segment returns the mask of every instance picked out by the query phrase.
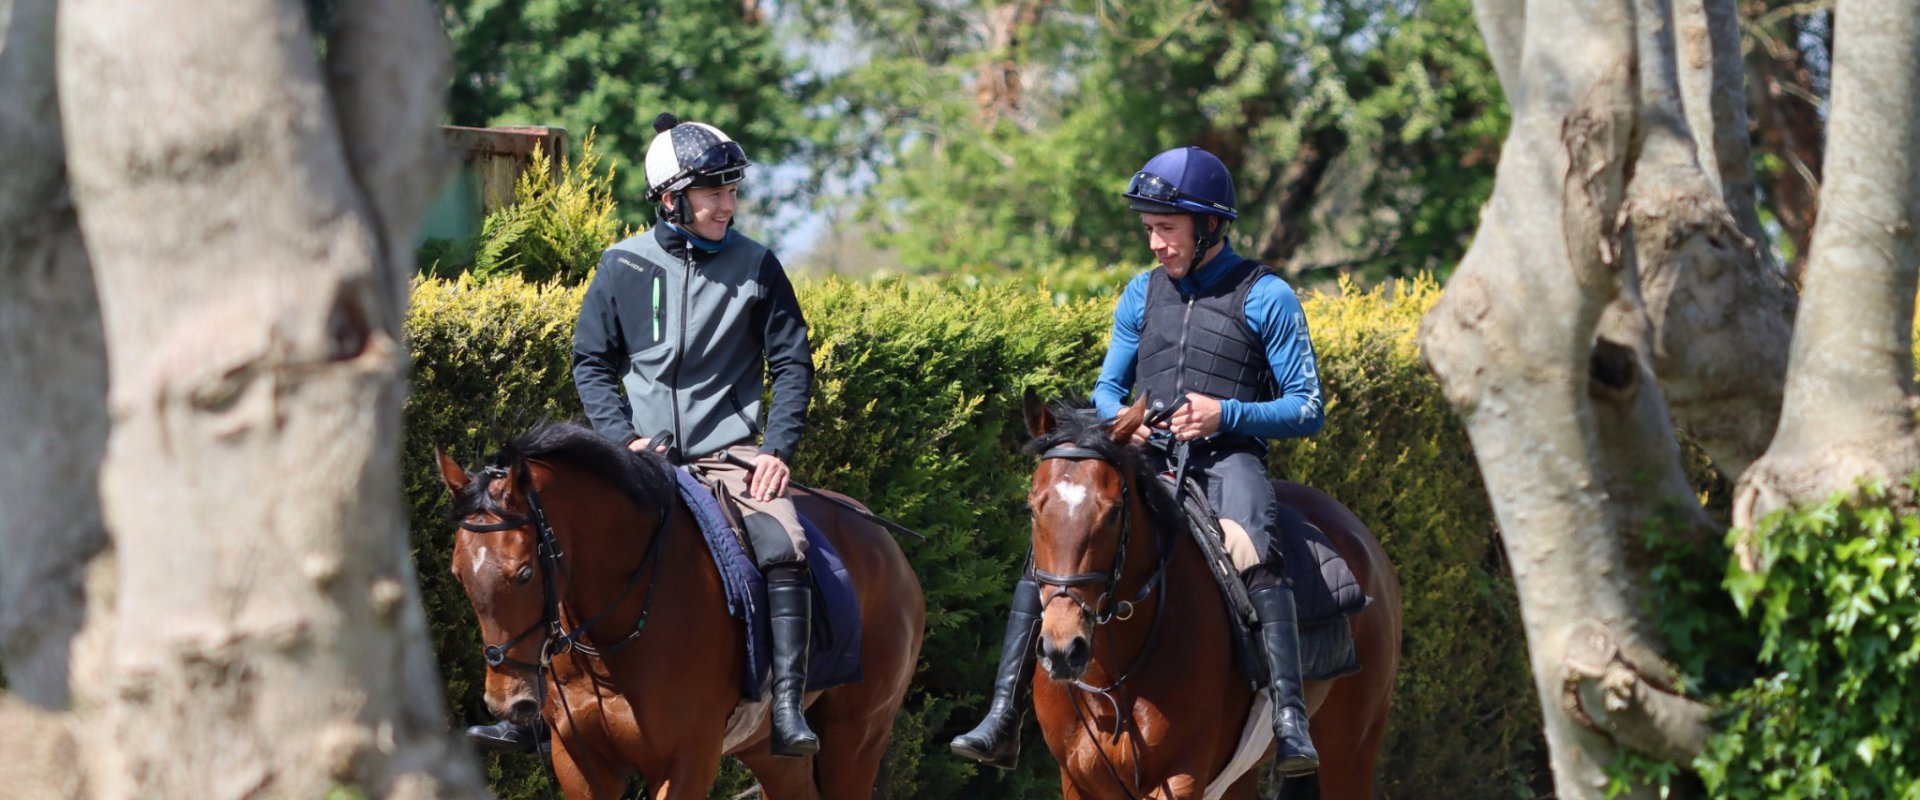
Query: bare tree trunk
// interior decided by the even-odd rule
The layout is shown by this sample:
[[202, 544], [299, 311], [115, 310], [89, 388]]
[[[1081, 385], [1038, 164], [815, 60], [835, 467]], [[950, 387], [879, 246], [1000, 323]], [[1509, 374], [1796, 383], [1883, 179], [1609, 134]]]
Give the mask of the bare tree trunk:
[[[1666, 0], [1638, 0], [1638, 59], [1641, 83], [1641, 143], [1627, 190], [1627, 223], [1632, 232], [1641, 298], [1652, 323], [1652, 363], [1673, 414], [1731, 481], [1736, 479], [1766, 448], [1778, 419], [1794, 301], [1791, 290], [1730, 212], [1721, 180], [1729, 168], [1700, 158], [1721, 151], [1747, 158], [1747, 148], [1724, 141], [1715, 117], [1737, 103], [1739, 84], [1728, 86], [1704, 40], [1706, 20], [1699, 0], [1682, 0], [1679, 16]], [[1700, 95], [1702, 82], [1717, 87], [1707, 95], [1735, 94], [1733, 99]], [[1712, 108], [1682, 108], [1682, 97]], [[1689, 4], [1698, 26], [1686, 22]]]
[[[1661, 321], [1646, 314], [1625, 231], [1631, 159], [1638, 153], [1643, 115], [1669, 127], [1667, 144], [1692, 161], [1683, 121], [1662, 97], [1676, 91], [1667, 78], [1643, 91], [1635, 53], [1647, 25], [1669, 25], [1662, 2], [1530, 0], [1516, 41], [1511, 4], [1485, 0], [1476, 4], [1495, 64], [1500, 67], [1514, 120], [1479, 232], [1442, 298], [1424, 322], [1421, 339], [1427, 360], [1468, 429], [1513, 567], [1559, 797], [1604, 798], [1607, 767], [1623, 745], [1672, 759], [1696, 753], [1706, 735], [1704, 708], [1673, 694], [1659, 638], [1641, 612], [1645, 575], [1631, 539], [1655, 518], [1668, 514], [1690, 534], [1699, 536], [1705, 524], [1686, 489], [1665, 404], [1651, 376]], [[1633, 787], [1630, 797], [1654, 797], [1648, 787]]]
[[1739, 14], [1735, 0], [1676, 0], [1672, 30], [1677, 47], [1677, 69], [1680, 96], [1689, 128], [1698, 146], [1700, 164], [1707, 167], [1707, 177], [1722, 196], [1740, 230], [1752, 243], [1760, 264], [1778, 270], [1758, 214], [1756, 187], [1753, 173]]
[[117, 551], [112, 627], [85, 634], [100, 659], [85, 692], [84, 741], [108, 744], [84, 749], [90, 793], [100, 797], [321, 797], [341, 786], [384, 797], [463, 796], [483, 791], [472, 760], [449, 739], [408, 556], [398, 468], [405, 351], [399, 342], [407, 248], [430, 175], [421, 175], [446, 73], [446, 46], [425, 3], [342, 2], [333, 53], [354, 60], [323, 74], [301, 6], [294, 0], [156, 0], [136, 4], [75, 0], [62, 7], [58, 39], [59, 84], [80, 225], [96, 267], [108, 341], [113, 427], [101, 476], [103, 508]]
[[1849, 490], [1859, 478], [1879, 480], [1903, 500], [1913, 500], [1900, 481], [1920, 467], [1920, 436], [1916, 436], [1912, 336], [1916, 282], [1920, 280], [1920, 246], [1914, 226], [1920, 222], [1920, 61], [1912, 56], [1920, 46], [1920, 8], [1910, 0], [1847, 0], [1838, 8], [1825, 186], [1805, 279], [1802, 306], [1792, 341], [1789, 372], [1779, 430], [1769, 450], [1743, 480], [1736, 499], [1735, 524], [1744, 527], [1785, 504], [1818, 501], [1835, 492]]
[[0, 486], [6, 487], [0, 515], [0, 655], [4, 655], [11, 688], [26, 700], [53, 709], [68, 703], [69, 642], [84, 622], [83, 576], [87, 561], [106, 545], [98, 499], [97, 471], [107, 434], [105, 353], [93, 278], [68, 192], [54, 80], [54, 0], [0, 1], [0, 163], [7, 164], [7, 179], [0, 187], [0, 454]]

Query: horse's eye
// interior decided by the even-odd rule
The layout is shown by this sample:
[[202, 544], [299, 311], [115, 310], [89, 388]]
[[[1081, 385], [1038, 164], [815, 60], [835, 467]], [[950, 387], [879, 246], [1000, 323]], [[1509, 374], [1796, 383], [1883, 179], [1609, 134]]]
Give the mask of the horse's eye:
[[523, 565], [516, 575], [516, 581], [521, 584], [525, 584], [529, 582], [533, 576], [533, 569], [531, 565]]

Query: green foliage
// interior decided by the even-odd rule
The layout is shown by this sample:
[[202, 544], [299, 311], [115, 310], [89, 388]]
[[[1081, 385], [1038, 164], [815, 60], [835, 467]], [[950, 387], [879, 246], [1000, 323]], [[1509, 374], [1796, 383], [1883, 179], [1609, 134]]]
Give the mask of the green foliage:
[[[1301, 226], [1323, 226], [1342, 250], [1359, 253], [1370, 275], [1452, 268], [1487, 196], [1506, 113], [1465, 0], [1264, 0], [1230, 5], [1148, 0], [1119, 7], [1083, 2], [1045, 4], [1002, 51], [980, 45], [975, 21], [1008, 8], [993, 2], [902, 5], [869, 0], [826, 0], [801, 6], [829, 35], [842, 36], [849, 18], [872, 58], [830, 81], [823, 93], [847, 112], [829, 151], [861, 153], [878, 168], [878, 181], [860, 207], [861, 220], [911, 270], [941, 272], [1049, 269], [1063, 261], [1141, 256], [1135, 218], [1117, 198], [1131, 174], [1155, 152], [1181, 144], [1199, 144], [1219, 154], [1235, 172], [1242, 210], [1238, 241], [1251, 256], [1285, 259]], [[981, 79], [1007, 64], [1026, 74], [1012, 111], [983, 112]]]
[[417, 260], [425, 274], [451, 279], [466, 273], [483, 282], [509, 273], [535, 282], [556, 281], [570, 285], [584, 282], [604, 249], [618, 240], [621, 233], [613, 191], [614, 174], [611, 165], [604, 165], [593, 134], [589, 131], [576, 156], [565, 165], [556, 178], [549, 155], [538, 148], [515, 185], [513, 202], [488, 215], [476, 240], [460, 244], [428, 243]]
[[575, 133], [596, 128], [616, 171], [618, 196], [636, 201], [625, 208], [627, 224], [645, 224], [643, 152], [654, 136], [650, 121], [661, 111], [718, 126], [741, 143], [752, 160], [766, 165], [795, 153], [803, 129], [798, 66], [785, 56], [764, 19], [746, 13], [738, 0], [439, 0], [453, 45], [455, 75], [448, 107], [453, 123], [465, 125], [560, 125]]
[[1869, 485], [1853, 497], [1836, 497], [1814, 508], [1777, 513], [1761, 521], [1751, 537], [1761, 569], [1750, 573], [1731, 562], [1725, 586], [1742, 613], [1757, 625], [1762, 645], [1758, 659], [1768, 674], [1730, 697], [1722, 709], [1721, 729], [1695, 764], [1713, 795], [1738, 800], [1788, 798], [1889, 798], [1920, 800], [1920, 734], [1912, 720], [1920, 705], [1920, 524], [1920, 516], [1894, 506], [1883, 491]]
[[[904, 545], [926, 590], [929, 619], [922, 661], [884, 766], [882, 796], [898, 798], [1057, 798], [1058, 774], [1029, 722], [1028, 755], [1014, 774], [979, 769], [948, 754], [945, 741], [970, 726], [984, 707], [1008, 596], [1029, 529], [1023, 502], [1034, 463], [1017, 451], [1025, 437], [1018, 406], [1026, 386], [1045, 396], [1085, 395], [1096, 374], [1111, 316], [1111, 298], [1060, 301], [1052, 290], [997, 281], [894, 280], [876, 282], [804, 281], [797, 288], [810, 325], [818, 368], [809, 431], [795, 465], [797, 478], [858, 496], [878, 511], [928, 534], [931, 541]], [[1412, 348], [1416, 321], [1438, 290], [1428, 281], [1398, 291], [1309, 299], [1328, 389], [1330, 422], [1319, 438], [1286, 446], [1274, 458], [1286, 473], [1328, 489], [1347, 502], [1384, 538], [1407, 590], [1407, 641], [1383, 774], [1395, 796], [1511, 797], [1536, 743], [1534, 703], [1511, 591], [1494, 560], [1490, 517], [1464, 438]], [[538, 419], [578, 415], [566, 359], [581, 290], [503, 277], [492, 282], [424, 280], [416, 285], [407, 329], [415, 364], [413, 392], [407, 403], [405, 464], [418, 570], [455, 724], [484, 721], [479, 646], [471, 611], [445, 563], [453, 534], [431, 452], [440, 443], [468, 465]], [[547, 785], [536, 760], [515, 755], [488, 763], [495, 793], [504, 799], [542, 796]]]
[[[413, 535], [413, 558], [445, 687], [449, 717], [458, 725], [490, 720], [481, 697], [485, 668], [479, 656], [482, 645], [466, 595], [448, 571], [453, 529], [445, 517], [451, 507], [434, 461], [434, 447], [442, 447], [468, 466], [503, 443], [507, 437], [545, 419], [563, 419], [579, 414], [568, 368], [573, 317], [577, 314], [583, 289], [532, 285], [512, 275], [483, 284], [470, 279], [416, 281], [405, 329], [413, 364], [412, 387], [404, 409], [403, 473]], [[548, 797], [548, 785], [539, 763], [529, 758], [487, 756], [488, 776], [496, 796], [508, 800]]]
[[1463, 429], [1421, 360], [1416, 340], [1420, 319], [1438, 298], [1441, 289], [1431, 277], [1390, 283], [1367, 292], [1343, 281], [1338, 295], [1308, 294], [1303, 299], [1320, 367], [1327, 422], [1318, 436], [1280, 442], [1269, 457], [1274, 474], [1323, 489], [1349, 506], [1382, 541], [1400, 576], [1405, 610], [1403, 656], [1380, 774], [1390, 797], [1511, 797], [1532, 780], [1539, 739], [1539, 716], [1514, 592], [1496, 535], [1492, 511]]

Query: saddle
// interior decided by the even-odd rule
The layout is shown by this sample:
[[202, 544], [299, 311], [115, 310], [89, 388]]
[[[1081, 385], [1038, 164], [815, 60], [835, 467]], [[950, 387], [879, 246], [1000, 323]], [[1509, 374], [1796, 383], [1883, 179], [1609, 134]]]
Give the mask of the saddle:
[[[1359, 588], [1357, 578], [1323, 533], [1298, 513], [1282, 513], [1273, 545], [1281, 560], [1286, 582], [1294, 592], [1297, 609], [1303, 681], [1330, 679], [1358, 671], [1357, 655], [1346, 618], [1365, 609], [1372, 601]], [[1201, 551], [1224, 599], [1234, 636], [1234, 653], [1243, 675], [1256, 689], [1266, 684], [1268, 671], [1257, 644], [1257, 618], [1245, 587], [1225, 545], [1225, 533], [1203, 490], [1191, 477], [1175, 488], [1170, 477], [1163, 474], [1160, 479], [1179, 502], [1194, 540]]]
[[[680, 493], [695, 520], [723, 582], [729, 615], [744, 622], [747, 661], [742, 688], [745, 700], [759, 701], [770, 679], [771, 642], [765, 581], [739, 523], [739, 509], [720, 487], [710, 487], [684, 468], [673, 469]], [[809, 654], [807, 691], [814, 692], [861, 680], [860, 650], [861, 636], [858, 600], [843, 560], [830, 540], [803, 514], [800, 519], [808, 542], [807, 559], [814, 592], [812, 638]]]

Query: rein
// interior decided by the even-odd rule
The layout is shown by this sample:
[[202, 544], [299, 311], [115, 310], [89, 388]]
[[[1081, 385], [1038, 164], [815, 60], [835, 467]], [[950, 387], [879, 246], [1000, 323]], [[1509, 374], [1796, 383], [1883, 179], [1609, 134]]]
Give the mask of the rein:
[[[1121, 528], [1115, 557], [1108, 571], [1058, 574], [1030, 567], [1034, 581], [1050, 588], [1042, 600], [1043, 605], [1063, 596], [1075, 603], [1099, 628], [1115, 621], [1130, 621], [1137, 607], [1166, 584], [1166, 572], [1176, 549], [1166, 533], [1153, 539], [1156, 568], [1130, 600], [1119, 600], [1108, 605], [1118, 590], [1131, 536], [1131, 483], [1123, 477], [1121, 493]], [[1113, 683], [1101, 688], [1077, 679], [1070, 684], [1076, 690], [1105, 699], [1115, 713], [1116, 729], [1111, 740], [1117, 744], [1124, 734], [1134, 750], [1132, 783], [1125, 781], [1103, 748], [1096, 747], [1105, 768], [1131, 799], [1141, 797], [1141, 749], [1136, 726], [1122, 701], [1122, 688], [1154, 649], [1170, 595], [1163, 592], [1160, 602], [1156, 603], [1145, 641]], [[1120, 467], [1101, 451], [1074, 445], [1060, 445], [1043, 452], [1041, 460], [1096, 460]], [[1089, 739], [1097, 739], [1079, 696], [1069, 694], [1077, 718]], [[1093, 605], [1088, 603], [1070, 588], [1093, 584], [1105, 585], [1105, 590]]]

